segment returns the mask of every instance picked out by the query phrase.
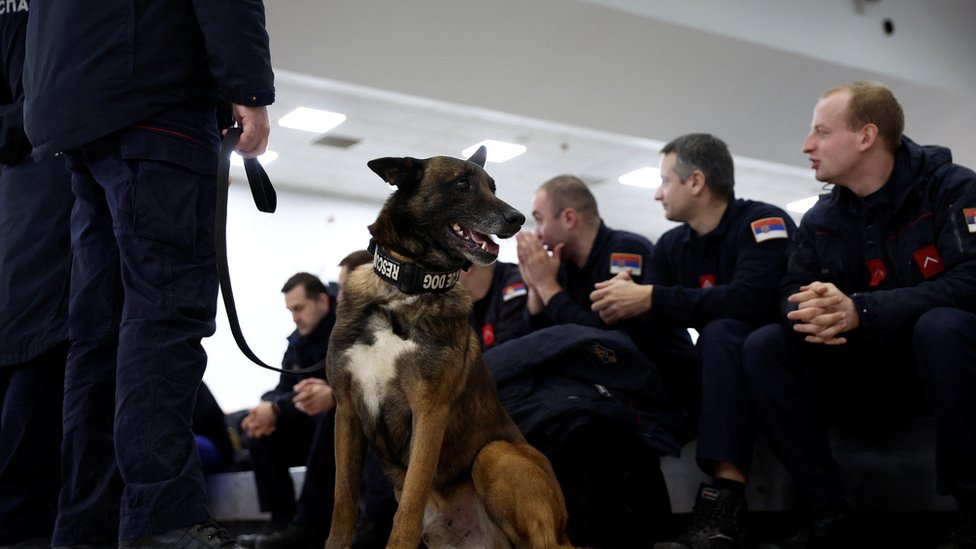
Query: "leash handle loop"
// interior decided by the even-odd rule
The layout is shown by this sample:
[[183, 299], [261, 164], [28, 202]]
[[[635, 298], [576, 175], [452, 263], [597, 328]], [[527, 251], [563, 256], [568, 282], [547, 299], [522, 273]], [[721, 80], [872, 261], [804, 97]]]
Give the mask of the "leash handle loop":
[[[231, 156], [242, 132], [240, 128], [235, 127], [227, 130], [221, 142], [217, 175], [217, 202], [215, 220], [215, 243], [219, 286], [232, 333], [236, 343], [245, 356], [259, 366], [276, 372], [293, 375], [301, 375], [325, 369], [324, 359], [308, 367], [292, 370], [287, 370], [271, 366], [259, 359], [246, 342], [240, 325], [230, 279], [227, 255], [226, 232], [230, 162]], [[264, 169], [256, 159], [244, 159], [245, 169], [255, 204], [260, 211], [272, 214], [276, 208], [276, 193]]]

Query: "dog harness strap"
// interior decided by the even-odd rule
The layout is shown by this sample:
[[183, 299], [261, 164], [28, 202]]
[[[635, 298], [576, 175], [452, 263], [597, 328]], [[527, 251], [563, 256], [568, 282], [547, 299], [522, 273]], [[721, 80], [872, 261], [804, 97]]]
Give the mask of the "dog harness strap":
[[[230, 280], [227, 256], [226, 233], [230, 158], [242, 132], [241, 128], [230, 128], [222, 139], [217, 174], [217, 203], [215, 219], [215, 244], [219, 284], [232, 334], [239, 348], [247, 358], [261, 367], [281, 373], [300, 375], [325, 369], [324, 359], [311, 366], [293, 370], [286, 370], [268, 365], [259, 359], [247, 344], [240, 326]], [[255, 203], [260, 211], [272, 214], [276, 208], [276, 194], [263, 168], [256, 159], [245, 159], [245, 169]]]
[[373, 266], [374, 272], [384, 280], [393, 285], [402, 292], [408, 294], [431, 293], [443, 293], [452, 289], [459, 280], [460, 270], [448, 271], [433, 271], [425, 269], [416, 263], [408, 261], [402, 261], [393, 257], [373, 240], [371, 240], [368, 249], [374, 255]]

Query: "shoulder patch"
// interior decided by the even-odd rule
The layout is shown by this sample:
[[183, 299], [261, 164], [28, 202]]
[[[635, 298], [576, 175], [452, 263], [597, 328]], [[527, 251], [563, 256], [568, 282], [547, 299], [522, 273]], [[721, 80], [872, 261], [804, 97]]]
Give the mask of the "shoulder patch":
[[757, 242], [762, 242], [770, 239], [787, 238], [788, 234], [785, 222], [782, 217], [768, 217], [751, 222], [751, 227], [754, 237]]
[[968, 229], [970, 233], [976, 233], [976, 208], [964, 208], [963, 213]]
[[504, 287], [501, 292], [503, 302], [507, 302], [518, 297], [527, 295], [527, 287], [525, 283], [521, 282], [517, 282]]
[[610, 273], [615, 274], [623, 272], [630, 269], [633, 276], [640, 276], [642, 272], [642, 262], [643, 258], [640, 254], [630, 253], [611, 253], [610, 260]]

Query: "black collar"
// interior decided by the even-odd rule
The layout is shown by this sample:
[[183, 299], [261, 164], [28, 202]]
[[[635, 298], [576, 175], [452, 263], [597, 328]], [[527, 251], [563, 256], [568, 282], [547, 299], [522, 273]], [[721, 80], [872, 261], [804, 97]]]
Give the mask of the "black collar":
[[448, 271], [430, 271], [413, 262], [394, 258], [373, 240], [371, 240], [368, 250], [374, 254], [373, 269], [376, 274], [405, 294], [432, 293], [442, 293], [451, 290], [459, 280], [460, 270]]

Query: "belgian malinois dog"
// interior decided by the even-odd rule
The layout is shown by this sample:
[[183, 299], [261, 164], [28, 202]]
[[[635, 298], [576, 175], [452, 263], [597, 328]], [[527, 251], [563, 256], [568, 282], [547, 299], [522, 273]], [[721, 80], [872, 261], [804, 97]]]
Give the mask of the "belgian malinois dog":
[[473, 304], [467, 291], [456, 284], [460, 270], [471, 263], [491, 264], [500, 250], [490, 235], [511, 238], [526, 220], [522, 214], [495, 196], [495, 183], [483, 168], [487, 153], [483, 147], [466, 161], [449, 157], [375, 159], [367, 165], [395, 189], [370, 228], [375, 262], [350, 272], [338, 309], [327, 358], [327, 375], [336, 397], [336, 493], [328, 548], [349, 548], [357, 518], [357, 504], [367, 443], [375, 450], [394, 486], [399, 503], [387, 548], [416, 549], [422, 540], [430, 548], [570, 548], [565, 529], [567, 519], [564, 498], [548, 459], [527, 442], [501, 405], [468, 319]]

